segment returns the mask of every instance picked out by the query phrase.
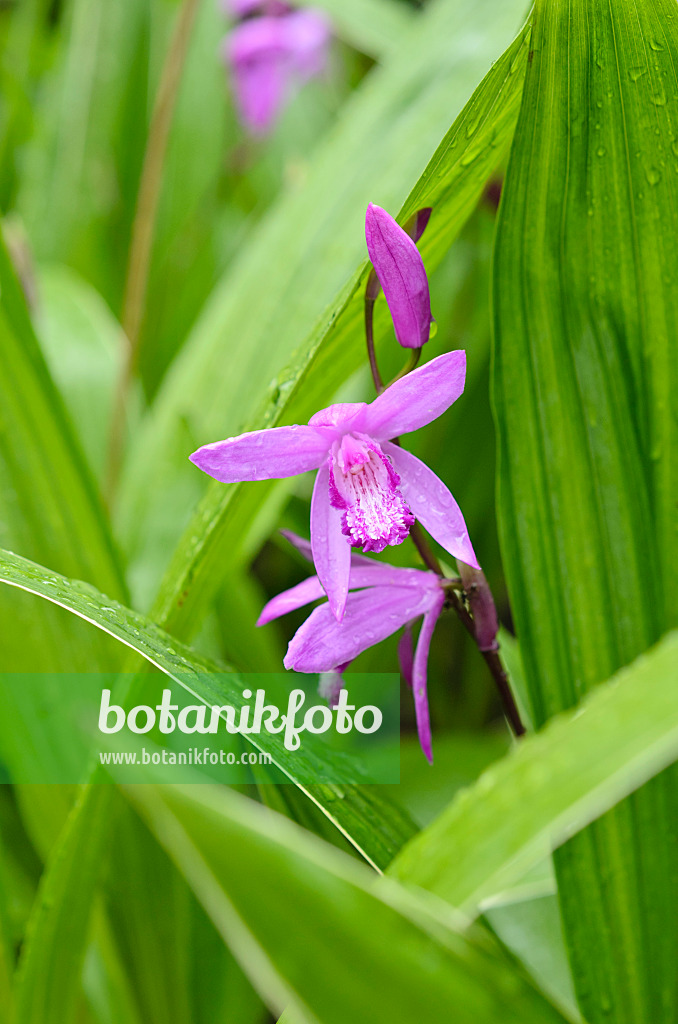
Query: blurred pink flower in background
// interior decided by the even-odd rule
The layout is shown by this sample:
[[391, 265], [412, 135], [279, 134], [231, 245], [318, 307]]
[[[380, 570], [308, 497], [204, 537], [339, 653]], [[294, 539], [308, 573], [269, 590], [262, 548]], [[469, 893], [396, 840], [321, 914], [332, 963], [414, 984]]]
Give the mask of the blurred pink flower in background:
[[274, 8], [247, 0], [229, 0], [229, 9], [242, 15], [260, 10], [266, 12], [237, 24], [224, 40], [223, 54], [232, 76], [236, 103], [241, 121], [252, 134], [261, 136], [271, 131], [284, 108], [305, 81], [322, 73], [326, 67], [331, 31], [330, 21], [324, 13], [310, 8], [294, 12], [281, 3]]

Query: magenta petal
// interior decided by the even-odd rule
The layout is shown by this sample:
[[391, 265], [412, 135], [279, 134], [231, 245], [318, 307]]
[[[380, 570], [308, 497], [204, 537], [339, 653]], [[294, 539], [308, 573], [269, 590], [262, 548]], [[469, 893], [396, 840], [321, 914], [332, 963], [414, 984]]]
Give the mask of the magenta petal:
[[344, 619], [341, 623], [337, 622], [326, 604], [315, 609], [297, 632], [290, 643], [284, 662], [286, 668], [308, 673], [329, 671], [338, 664], [352, 660], [363, 651], [385, 639], [408, 622], [420, 616], [439, 600], [438, 594], [411, 587], [379, 587], [350, 594], [347, 600]]
[[287, 81], [284, 69], [276, 60], [251, 62], [251, 64], [241, 65], [234, 69], [234, 88], [239, 118], [246, 129], [254, 136], [265, 136], [272, 130], [287, 99]]
[[[330, 505], [329, 486], [329, 468], [326, 462], [318, 471], [312, 496], [310, 524], [313, 561], [320, 581], [327, 595], [332, 613], [338, 621], [342, 620], [348, 594], [351, 553], [350, 544], [341, 529], [341, 512]], [[328, 670], [343, 660], [350, 660], [339, 658], [322, 670]]]
[[408, 623], [405, 628], [402, 636], [399, 641], [397, 651], [401, 672], [407, 685], [412, 689], [413, 683], [413, 663], [414, 657], [413, 644], [412, 623]]
[[[280, 532], [283, 537], [299, 551], [302, 556], [312, 563], [313, 561], [312, 551], [310, 542], [292, 532], [282, 528]], [[350, 563], [352, 567], [380, 567], [384, 564], [378, 562], [373, 559], [358, 553], [352, 551]], [[421, 572], [421, 570], [405, 570], [409, 572]], [[388, 570], [393, 567], [387, 566]]]
[[235, 26], [225, 42], [224, 53], [232, 71], [235, 94], [240, 117], [247, 128], [255, 134], [264, 134], [270, 130], [288, 97], [291, 81], [284, 18], [270, 17], [258, 17]]
[[319, 411], [312, 416], [309, 422], [310, 426], [320, 433], [330, 441], [340, 437], [348, 431], [363, 431], [364, 425], [365, 413], [368, 407], [365, 402], [359, 403], [337, 403]]
[[408, 221], [403, 228], [416, 244], [425, 231], [430, 219], [432, 212], [432, 208], [429, 207], [418, 210]]
[[310, 542], [291, 531], [282, 528], [279, 532], [308, 562], [313, 562]]
[[423, 592], [427, 590], [434, 592], [439, 589], [439, 578], [435, 573], [411, 568], [398, 568], [385, 563], [380, 563], [373, 560], [370, 565], [359, 564], [351, 566], [350, 575], [350, 589], [355, 590], [370, 587], [411, 587]]
[[310, 9], [294, 11], [283, 19], [286, 33], [286, 43], [294, 71], [303, 80], [319, 75], [324, 71], [327, 59], [327, 49], [331, 34], [331, 24], [324, 12]]
[[397, 340], [405, 347], [418, 348], [429, 340], [431, 317], [429, 286], [422, 258], [415, 244], [410, 237], [385, 210], [370, 203], [367, 209], [365, 228], [368, 252], [386, 299], [392, 317]]
[[365, 432], [378, 441], [387, 440], [420, 428], [436, 419], [452, 405], [463, 392], [466, 372], [466, 353], [462, 350], [457, 350], [437, 357], [397, 381], [389, 387], [368, 406], [365, 418]]
[[285, 478], [317, 468], [327, 456], [327, 442], [309, 426], [282, 427], [247, 433], [203, 446], [189, 457], [199, 468], [222, 483]]
[[332, 708], [336, 706], [339, 700], [340, 694], [345, 684], [343, 677], [343, 672], [349, 667], [350, 663], [345, 663], [326, 673], [321, 673], [319, 681], [318, 690], [319, 695], [327, 701], [328, 705]]
[[444, 602], [444, 595], [441, 590], [435, 606], [425, 613], [414, 658], [412, 678], [412, 685], [418, 734], [422, 749], [429, 762], [433, 762], [431, 735], [427, 691], [427, 665], [430, 645], [434, 630]]
[[407, 504], [415, 516], [432, 537], [449, 553], [474, 568], [479, 568], [471, 543], [461, 510], [447, 487], [426, 465], [409, 452], [386, 441], [382, 446], [400, 476], [400, 489]]
[[[415, 569], [401, 569], [373, 561], [369, 566], [361, 565], [350, 569], [349, 584], [351, 589], [360, 589], [378, 586], [407, 586], [435, 591], [438, 587], [438, 577], [434, 574]], [[325, 596], [325, 591], [316, 575], [273, 597], [264, 607], [257, 622], [257, 626], [261, 626], [288, 613]]]
[[256, 625], [261, 626], [326, 595], [316, 575], [303, 581], [297, 585], [275, 596], [263, 608]]

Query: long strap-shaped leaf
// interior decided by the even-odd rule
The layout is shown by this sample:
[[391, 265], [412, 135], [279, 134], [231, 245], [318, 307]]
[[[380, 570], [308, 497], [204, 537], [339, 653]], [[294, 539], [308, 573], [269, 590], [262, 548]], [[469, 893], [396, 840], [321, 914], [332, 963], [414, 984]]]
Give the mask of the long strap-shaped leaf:
[[516, 970], [481, 943], [445, 926], [426, 900], [417, 900], [390, 880], [381, 879], [377, 886], [367, 869], [288, 821], [233, 793], [203, 790], [199, 787], [143, 787], [127, 791], [175, 860], [247, 973], [271, 1006], [279, 1010], [291, 999], [302, 1020], [338, 1024], [410, 1024], [414, 1021], [453, 1021], [457, 1024], [553, 1024], [568, 1020]]
[[[62, 571], [89, 579], [123, 600], [126, 590], [105, 517], [92, 480], [58, 394], [50, 378], [32, 328], [21, 290], [3, 242], [0, 238], [0, 543], [59, 566]], [[92, 667], [93, 660], [101, 657], [105, 649], [99, 640], [92, 641], [72, 622], [64, 628], [53, 612], [28, 615], [22, 601], [11, 606], [1, 602], [0, 617], [3, 641], [0, 653], [0, 667], [8, 671]]]
[[[94, 625], [137, 652], [149, 662], [207, 704], [228, 704], [240, 708], [245, 702], [237, 676], [230, 674], [172, 638], [150, 620], [101, 594], [88, 584], [69, 580], [9, 552], [0, 551], [0, 582], [28, 591], [57, 604]], [[273, 734], [247, 734], [246, 739], [258, 748], [271, 754], [274, 763], [314, 801], [375, 868], [383, 869], [412, 832], [413, 827], [405, 815], [394, 806], [374, 799], [361, 787], [334, 784], [327, 772], [335, 755], [313, 752], [309, 747], [296, 753], [286, 750], [280, 737]], [[376, 809], [385, 819], [383, 828], [375, 829], [371, 820]], [[310, 784], [301, 780], [300, 771], [307, 781], [310, 777], [328, 778], [328, 784]], [[340, 777], [344, 769], [339, 759], [334, 766]]]
[[[632, 659], [676, 621], [678, 590], [675, 586], [676, 415], [675, 411], [678, 316], [678, 182], [675, 141], [678, 134], [678, 11], [671, 0], [537, 0], [523, 102], [506, 179], [497, 235], [494, 292], [496, 342], [494, 391], [500, 444], [499, 499], [504, 562], [536, 721], [540, 723]], [[675, 773], [656, 781], [561, 851], [556, 858], [565, 925], [580, 1001], [590, 1020], [622, 1023], [677, 1018], [678, 880], [674, 866], [678, 831], [678, 790]]]
[[517, 880], [564, 841], [678, 758], [678, 632], [673, 632], [655, 648], [592, 693], [575, 712], [564, 712], [538, 733], [519, 743], [509, 755], [487, 770], [473, 786], [463, 791], [431, 825], [407, 844], [390, 867], [389, 874], [432, 891], [468, 913], [477, 914], [480, 902]]

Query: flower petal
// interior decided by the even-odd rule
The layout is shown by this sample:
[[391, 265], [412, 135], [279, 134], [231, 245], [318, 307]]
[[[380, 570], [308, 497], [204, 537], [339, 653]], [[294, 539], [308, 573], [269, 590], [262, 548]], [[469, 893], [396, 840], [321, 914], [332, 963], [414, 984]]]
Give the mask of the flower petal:
[[206, 473], [223, 483], [284, 478], [296, 475], [318, 467], [327, 456], [327, 443], [313, 428], [303, 425], [281, 427], [247, 433], [203, 446], [189, 456], [190, 460]]
[[279, 532], [306, 560], [312, 563], [313, 562], [310, 542], [291, 531], [282, 528]]
[[354, 659], [360, 653], [391, 635], [408, 622], [418, 617], [437, 604], [443, 595], [441, 590], [436, 593], [411, 587], [375, 587], [348, 595], [343, 622], [337, 622], [328, 605], [322, 605], [315, 609], [297, 632], [290, 643], [284, 662], [286, 668], [309, 673], [330, 671], [338, 664]]
[[289, 96], [291, 85], [291, 72], [287, 50], [286, 33], [282, 18], [262, 16], [243, 22], [235, 27], [225, 40], [224, 55], [232, 71], [234, 90], [240, 117], [244, 125], [255, 135], [264, 135], [271, 129]]
[[368, 252], [390, 310], [397, 340], [405, 347], [418, 348], [428, 341], [430, 335], [431, 313], [428, 280], [421, 256], [413, 240], [385, 210], [370, 203], [367, 209], [365, 229]]
[[325, 593], [316, 575], [304, 580], [297, 585], [275, 596], [263, 608], [256, 625], [261, 626], [309, 603], [324, 597]]
[[327, 701], [328, 705], [332, 708], [336, 706], [339, 700], [340, 694], [345, 685], [343, 677], [343, 672], [349, 667], [350, 662], [341, 665], [329, 672], [320, 674], [318, 689], [319, 695]]
[[310, 426], [327, 438], [328, 444], [333, 440], [340, 437], [345, 433], [352, 430], [362, 431], [363, 427], [365, 412], [368, 408], [367, 403], [337, 403], [319, 411], [312, 416], [309, 422]]
[[456, 558], [476, 569], [480, 568], [475, 556], [461, 510], [447, 487], [424, 463], [409, 452], [393, 444], [387, 442], [382, 445], [400, 476], [400, 488], [404, 498], [414, 515], [433, 538], [447, 551]]
[[416, 244], [423, 234], [429, 222], [432, 212], [432, 208], [428, 207], [419, 209], [404, 225], [404, 229]]
[[[349, 584], [351, 589], [380, 585], [423, 586], [438, 586], [438, 578], [433, 572], [410, 568], [399, 568], [363, 555], [352, 552]], [[310, 542], [290, 531], [282, 528], [279, 532], [310, 562], [314, 562]]]
[[463, 392], [466, 372], [466, 353], [462, 350], [457, 350], [437, 357], [392, 384], [367, 407], [364, 431], [377, 441], [386, 440], [417, 429], [433, 421], [449, 408]]
[[428, 591], [435, 592], [439, 589], [439, 578], [435, 573], [411, 568], [399, 568], [383, 563], [374, 562], [369, 566], [352, 566], [350, 571], [349, 586], [351, 591], [372, 587], [411, 587], [422, 592]]
[[422, 749], [429, 762], [433, 761], [427, 690], [427, 666], [430, 644], [436, 624], [444, 603], [444, 595], [441, 590], [435, 606], [427, 611], [424, 617], [417, 644], [413, 665], [412, 684], [418, 735]]
[[[408, 586], [435, 590], [438, 586], [438, 579], [435, 574], [415, 569], [400, 569], [389, 565], [373, 562], [367, 566], [359, 566], [350, 570], [349, 584], [351, 589], [361, 589], [378, 586]], [[290, 612], [326, 596], [325, 591], [316, 575], [306, 579], [295, 586], [280, 593], [270, 600], [263, 608], [256, 625], [261, 626]]]
[[294, 70], [304, 80], [321, 74], [325, 69], [327, 61], [327, 49], [331, 34], [331, 22], [323, 11], [309, 9], [293, 11], [283, 19], [286, 33], [286, 43]]
[[[348, 594], [351, 551], [350, 544], [341, 529], [341, 512], [330, 505], [329, 486], [329, 468], [326, 462], [318, 471], [312, 496], [310, 520], [312, 555], [318, 577], [327, 595], [332, 613], [339, 622], [343, 617]], [[328, 670], [341, 661], [346, 659], [337, 659], [325, 668]]]

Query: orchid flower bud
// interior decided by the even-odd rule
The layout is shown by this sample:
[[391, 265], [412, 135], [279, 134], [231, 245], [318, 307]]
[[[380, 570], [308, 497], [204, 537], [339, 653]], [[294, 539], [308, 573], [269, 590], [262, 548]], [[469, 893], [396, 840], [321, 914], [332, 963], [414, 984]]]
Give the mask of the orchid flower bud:
[[416, 244], [422, 236], [429, 222], [432, 212], [432, 207], [427, 207], [419, 210], [408, 219], [403, 228], [412, 240]]
[[[421, 256], [411, 236], [383, 209], [370, 203], [367, 209], [365, 230], [368, 252], [391, 313], [397, 340], [405, 348], [420, 348], [430, 337], [432, 320], [428, 280]], [[427, 224], [430, 211], [419, 211], [410, 230], [419, 237]]]
[[476, 640], [480, 652], [496, 651], [500, 648], [497, 640], [498, 622], [496, 610], [492, 594], [484, 574], [481, 569], [473, 567], [458, 560], [457, 563], [459, 572], [473, 618]]

